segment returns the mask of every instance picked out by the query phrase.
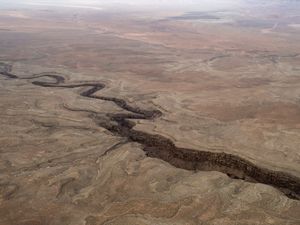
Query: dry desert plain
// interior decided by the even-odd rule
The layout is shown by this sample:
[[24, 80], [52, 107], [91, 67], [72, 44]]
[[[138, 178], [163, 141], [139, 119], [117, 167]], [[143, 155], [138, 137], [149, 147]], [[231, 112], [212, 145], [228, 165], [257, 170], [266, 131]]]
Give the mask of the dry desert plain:
[[0, 206], [0, 225], [214, 225], [245, 225], [262, 224], [295, 225], [300, 224], [300, 20], [299, 12], [300, 4], [292, 1], [293, 7], [269, 4], [265, 6], [250, 5], [229, 10], [201, 11], [180, 9], [164, 10], [120, 8], [35, 7], [5, 8], [0, 10]]

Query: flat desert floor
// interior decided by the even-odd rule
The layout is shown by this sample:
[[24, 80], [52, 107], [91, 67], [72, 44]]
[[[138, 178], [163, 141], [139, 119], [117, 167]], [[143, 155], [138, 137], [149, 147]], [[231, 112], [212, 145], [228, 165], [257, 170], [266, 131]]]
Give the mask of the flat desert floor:
[[300, 2], [288, 1], [254, 3], [249, 2], [229, 9], [208, 10], [177, 8], [144, 8], [134, 9], [130, 7], [60, 7], [37, 5], [18, 7], [7, 6], [0, 9], [0, 225], [201, 225], [241, 225], [265, 224], [288, 225], [300, 225], [300, 15]]

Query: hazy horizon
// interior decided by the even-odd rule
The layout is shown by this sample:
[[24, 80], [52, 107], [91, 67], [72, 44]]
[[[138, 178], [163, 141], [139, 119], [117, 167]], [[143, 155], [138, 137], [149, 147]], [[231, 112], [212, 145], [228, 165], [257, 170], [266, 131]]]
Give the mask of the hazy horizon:
[[14, 7], [19, 6], [41, 6], [64, 7], [81, 7], [85, 8], [90, 7], [102, 7], [114, 5], [124, 6], [133, 7], [131, 6], [138, 7], [145, 7], [143, 6], [152, 7], [166, 7], [170, 8], [185, 7], [183, 8], [190, 7], [195, 7], [200, 9], [207, 10], [213, 10], [221, 8], [227, 8], [234, 7], [238, 6], [241, 2], [246, 2], [243, 0], [172, 0], [174, 1], [166, 0], [151, 0], [153, 1], [147, 0], [90, 0], [86, 1], [82, 0], [62, 0], [64, 1], [56, 0], [30, 0], [26, 1], [18, 0], [0, 0], [0, 7], [12, 6]]
[[271, 6], [281, 8], [282, 6], [290, 8], [294, 8], [294, 5], [298, 5], [300, 1], [296, 0], [227, 0], [160, 0], [0, 0], [0, 8], [5, 8], [11, 9], [21, 7], [21, 8], [36, 7], [62, 7], [64, 8], [69, 7], [97, 9], [113, 8], [115, 7], [118, 9], [124, 8], [127, 9], [133, 9], [133, 7], [148, 10], [161, 8], [170, 9], [174, 9], [199, 11], [228, 10], [235, 9], [241, 7], [252, 7], [257, 6], [260, 8]]

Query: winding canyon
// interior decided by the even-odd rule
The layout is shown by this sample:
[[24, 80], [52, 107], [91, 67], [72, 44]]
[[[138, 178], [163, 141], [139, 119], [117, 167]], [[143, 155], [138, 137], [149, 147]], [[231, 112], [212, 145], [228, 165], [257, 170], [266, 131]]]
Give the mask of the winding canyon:
[[11, 1], [5, 0], [0, 2], [0, 225], [232, 225], [300, 225], [300, 58], [299, 1], [235, 0], [168, 1], [128, 0], [106, 1], [57, 1], [51, 0]]
[[87, 89], [80, 92], [81, 96], [93, 99], [97, 99], [105, 101], [110, 101], [129, 113], [125, 113], [107, 114], [107, 119], [98, 116], [96, 112], [89, 111], [89, 116], [93, 118], [98, 125], [106, 129], [112, 133], [126, 138], [130, 141], [136, 142], [143, 145], [143, 149], [147, 156], [161, 159], [178, 168], [196, 171], [200, 170], [209, 171], [218, 171], [226, 174], [230, 177], [243, 180], [271, 185], [279, 189], [290, 198], [300, 200], [300, 179], [284, 172], [274, 171], [261, 167], [257, 166], [251, 162], [234, 155], [225, 153], [214, 153], [207, 151], [196, 150], [184, 148], [178, 148], [171, 140], [160, 135], [155, 135], [133, 129], [136, 124], [131, 120], [152, 120], [162, 115], [159, 110], [147, 110], [131, 106], [124, 100], [119, 98], [94, 95], [106, 86], [102, 83], [88, 83], [83, 82], [76, 84], [65, 84], [65, 80], [62, 75], [47, 73], [24, 77], [20, 77], [10, 72], [13, 66], [6, 64], [2, 64], [0, 74], [10, 79], [23, 79], [30, 80], [45, 77], [51, 78], [54, 81], [32, 81], [33, 85], [51, 88], [80, 88], [84, 87]]

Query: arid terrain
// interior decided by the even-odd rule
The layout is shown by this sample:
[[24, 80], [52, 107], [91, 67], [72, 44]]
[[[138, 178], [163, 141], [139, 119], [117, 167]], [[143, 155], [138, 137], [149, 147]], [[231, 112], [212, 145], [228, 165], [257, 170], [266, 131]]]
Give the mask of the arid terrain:
[[0, 225], [231, 225], [257, 225], [261, 224], [300, 225], [300, 1], [261, 1], [241, 0], [227, 7], [207, 8], [201, 5], [189, 5], [174, 7], [118, 4], [57, 6], [46, 4], [0, 4], [0, 205]]

